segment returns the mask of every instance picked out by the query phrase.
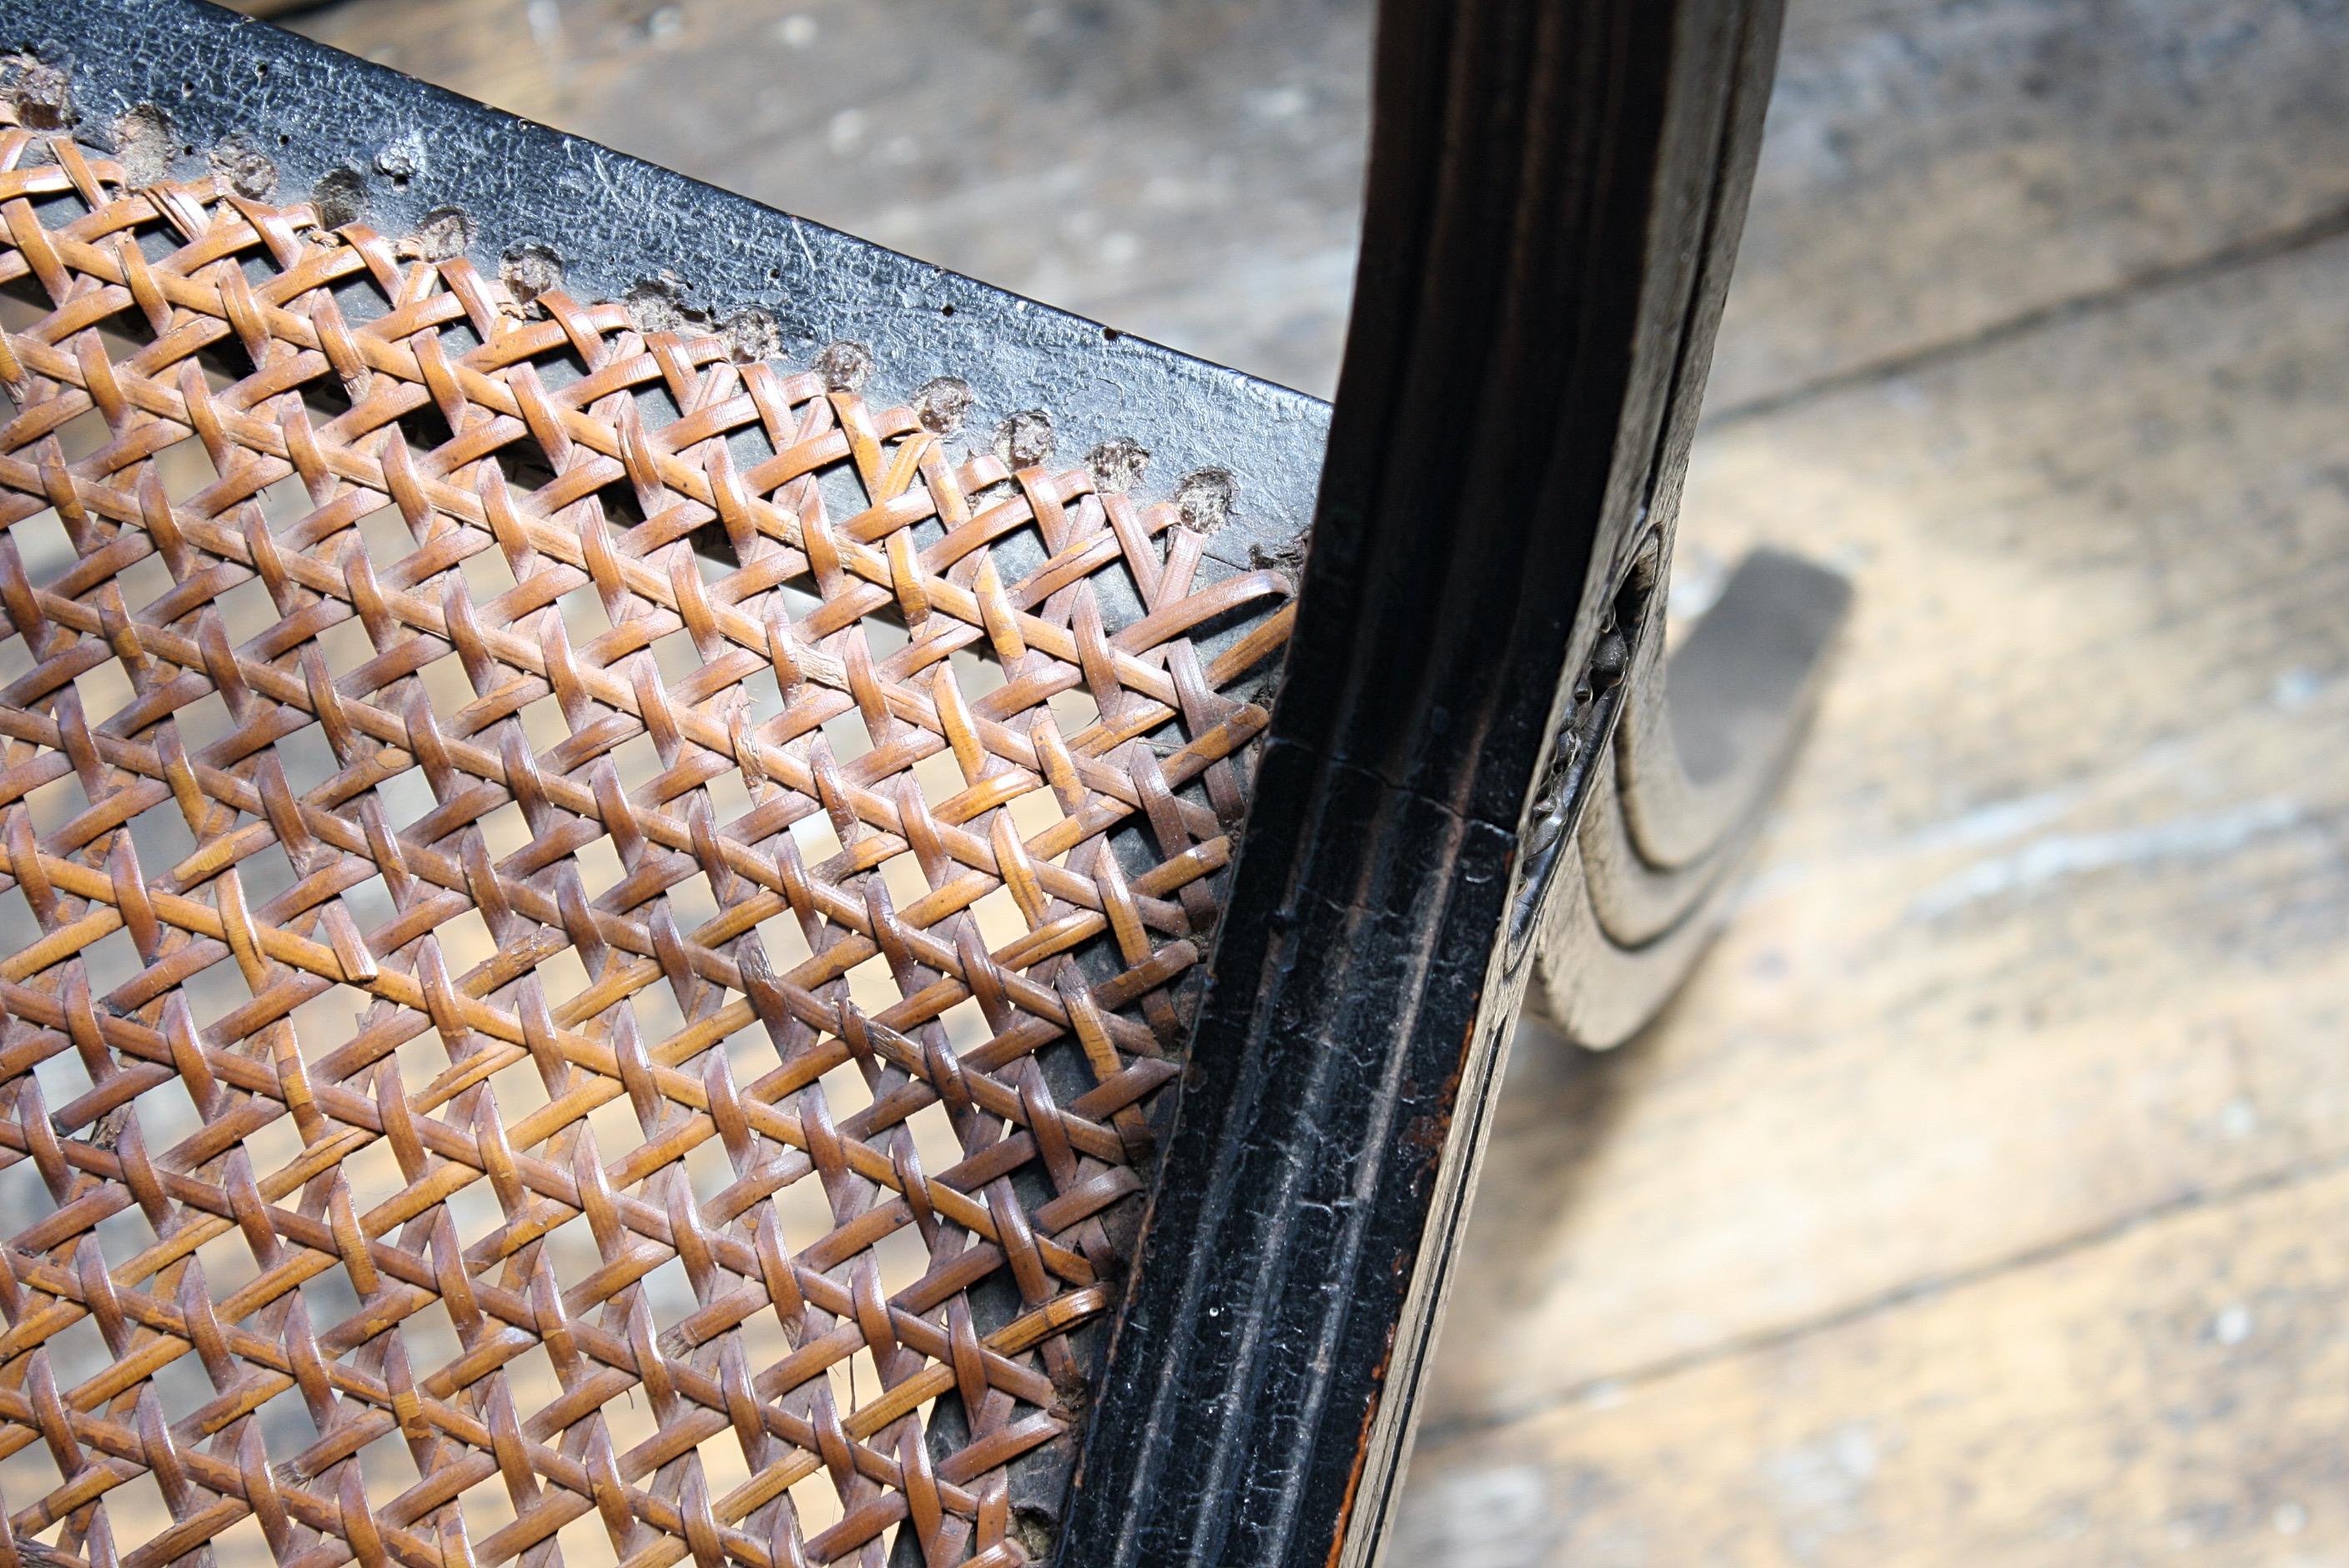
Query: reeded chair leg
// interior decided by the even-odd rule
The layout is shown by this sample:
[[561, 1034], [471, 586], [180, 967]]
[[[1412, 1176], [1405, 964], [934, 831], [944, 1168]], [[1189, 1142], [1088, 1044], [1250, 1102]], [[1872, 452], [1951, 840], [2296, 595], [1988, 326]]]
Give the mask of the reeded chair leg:
[[1638, 1031], [1671, 996], [1718, 927], [1727, 886], [1803, 731], [1829, 646], [1851, 597], [1845, 579], [1789, 555], [1760, 550], [1744, 560], [1719, 601], [1668, 657], [1658, 605], [1633, 628], [1616, 733], [1591, 775], [1572, 841], [1564, 846], [1537, 934], [1539, 976], [1528, 1000], [1568, 1037], [1592, 1049], [1616, 1046]]

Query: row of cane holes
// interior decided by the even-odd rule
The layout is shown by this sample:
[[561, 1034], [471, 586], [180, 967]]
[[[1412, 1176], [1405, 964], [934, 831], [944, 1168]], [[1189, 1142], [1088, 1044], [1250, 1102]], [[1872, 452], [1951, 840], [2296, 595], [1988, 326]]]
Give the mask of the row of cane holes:
[[[217, 477], [201, 443], [190, 439], [156, 456], [158, 474], [173, 503], [184, 501]], [[996, 538], [988, 547], [1003, 582], [1016, 583], [1047, 559], [1040, 532], [1032, 524]], [[533, 490], [554, 477], [535, 443], [523, 440], [490, 454], [516, 490]], [[19, 332], [47, 317], [51, 304], [27, 279], [0, 286], [0, 328]], [[414, 548], [397, 515], [388, 511], [359, 525], [378, 571]], [[461, 563], [477, 607], [515, 585], [500, 552], [492, 548]], [[814, 476], [835, 519], [856, 514], [868, 503], [853, 469], [842, 462]], [[261, 496], [272, 530], [283, 529], [312, 510], [298, 479], [288, 477], [267, 488]], [[57, 434], [70, 462], [99, 449], [110, 437], [101, 416], [94, 408], [68, 421]], [[318, 377], [295, 389], [308, 408], [314, 427], [324, 425], [350, 406], [333, 377]], [[649, 433], [682, 416], [662, 383], [632, 387], [630, 397]], [[1091, 581], [1114, 603], [1141, 614], [1137, 586], [1120, 559], [1095, 570]], [[454, 434], [429, 405], [400, 420], [414, 449], [432, 450]], [[145, 324], [128, 312], [94, 329], [109, 358], [119, 364], [145, 345], [121, 329]], [[1052, 699], [1064, 733], [1074, 736], [1098, 716], [1081, 686]], [[635, 494], [623, 484], [600, 490], [608, 524], [620, 531], [643, 520]], [[534, 361], [542, 384], [554, 392], [587, 373], [567, 352]], [[234, 385], [228, 349], [217, 345], [193, 357], [215, 394]], [[728, 438], [740, 468], [748, 469], [773, 453], [761, 430], [745, 429]], [[346, 317], [355, 325], [381, 312], [372, 282], [336, 289], [337, 298], [355, 288], [361, 298], [343, 301]], [[696, 667], [688, 639], [679, 633], [663, 671], [675, 679]], [[445, 353], [455, 358], [479, 340], [460, 322], [440, 329]], [[969, 699], [1002, 683], [957, 661]], [[932, 518], [913, 527], [919, 546], [944, 536], [941, 523]], [[703, 555], [698, 558], [705, 577], [715, 582], [734, 567]], [[257, 284], [275, 275], [268, 263], [248, 256], [245, 268]], [[572, 626], [578, 642], [607, 627], [596, 618], [592, 628]], [[596, 603], [592, 586], [573, 591], [585, 605]], [[855, 756], [870, 747], [858, 737], [843, 742]]]
[[[154, 461], [167, 497], [176, 504], [188, 500], [219, 477], [201, 442], [190, 438], [155, 455]], [[33, 582], [45, 580], [36, 558], [60, 571], [74, 560], [72, 547], [51, 512], [12, 528]], [[370, 561], [380, 570], [419, 547], [395, 510], [388, 506], [360, 520], [357, 528]], [[276, 616], [257, 580], [217, 600], [234, 644], [275, 624]], [[477, 607], [515, 585], [501, 551], [480, 550], [460, 564]], [[259, 496], [268, 525], [275, 531], [309, 514], [312, 503], [298, 478], [289, 475], [264, 490]], [[112, 437], [100, 413], [93, 407], [66, 422], [55, 434], [68, 463], [101, 449]], [[584, 584], [558, 601], [575, 645], [610, 629], [593, 584]], [[968, 702], [976, 700], [1005, 681], [983, 642], [953, 655], [957, 676]], [[990, 546], [1008, 582], [1042, 561], [1030, 525]], [[1097, 720], [1099, 711], [1081, 685], [1054, 696], [1050, 706], [1063, 734], [1074, 736]], [[689, 637], [680, 630], [653, 645], [665, 678], [681, 680], [700, 665]], [[0, 289], [0, 328], [17, 332], [47, 316], [48, 305], [15, 289]], [[872, 748], [853, 713], [829, 722], [825, 733], [840, 760], [850, 761]], [[906, 642], [905, 629], [883, 616], [868, 616], [864, 625], [877, 661]], [[141, 346], [109, 325], [98, 333], [109, 356], [119, 362]], [[215, 394], [233, 384], [215, 355], [202, 355], [196, 361]], [[677, 416], [661, 387], [638, 388], [635, 400]], [[782, 590], [802, 616], [822, 601], [788, 583]], [[707, 579], [719, 580], [733, 568], [707, 557], [696, 557]], [[123, 575], [124, 591], [136, 608], [136, 568]], [[855, 483], [843, 468], [824, 474], [853, 490]], [[624, 490], [606, 491], [607, 503], [634, 508]], [[167, 572], [149, 574], [158, 594], [171, 586]], [[322, 380], [299, 389], [306, 401], [330, 386]], [[22, 672], [0, 667], [0, 686]], [[647, 422], [653, 429], [667, 420], [656, 412]], [[231, 613], [242, 598], [247, 621]]]

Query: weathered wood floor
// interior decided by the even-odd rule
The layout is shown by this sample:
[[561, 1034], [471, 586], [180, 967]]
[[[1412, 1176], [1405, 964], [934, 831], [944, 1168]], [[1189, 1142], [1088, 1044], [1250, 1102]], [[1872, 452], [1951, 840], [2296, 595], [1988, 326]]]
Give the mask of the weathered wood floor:
[[[1598, 1060], [1522, 1040], [1392, 1561], [1418, 1564], [2309, 1564], [2349, 1562], [2349, 9], [2322, 0], [1794, 0], [1780, 91], [1684, 527], [1681, 591], [1693, 599], [1746, 542], [1765, 540], [1831, 558], [1857, 577], [1859, 611], [1814, 739], [1733, 924], [1681, 1004], [1640, 1043]], [[300, 25], [471, 93], [1209, 356], [1326, 391], [1342, 318], [1361, 130], [1362, 10], [1313, 0], [1163, 6], [577, 0], [350, 0]]]

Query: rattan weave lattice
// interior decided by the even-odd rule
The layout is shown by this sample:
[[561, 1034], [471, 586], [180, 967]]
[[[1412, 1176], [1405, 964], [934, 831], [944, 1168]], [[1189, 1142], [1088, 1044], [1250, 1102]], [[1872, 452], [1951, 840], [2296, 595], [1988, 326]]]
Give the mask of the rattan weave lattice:
[[438, 1563], [1025, 1562], [1010, 1469], [1067, 1431], [1084, 1380], [1072, 1333], [1106, 1312], [1151, 1131], [1264, 710], [1225, 693], [1268, 667], [1289, 624], [1282, 577], [1216, 569], [1177, 510], [948, 441], [937, 407], [872, 408], [839, 376], [734, 361], [719, 337], [641, 330], [624, 305], [515, 295], [471, 264], [200, 182], [140, 188], [69, 139], [0, 129], [0, 375], [15, 407], [0, 435], [0, 903], [26, 942], [0, 963], [0, 1568], [12, 1561]]

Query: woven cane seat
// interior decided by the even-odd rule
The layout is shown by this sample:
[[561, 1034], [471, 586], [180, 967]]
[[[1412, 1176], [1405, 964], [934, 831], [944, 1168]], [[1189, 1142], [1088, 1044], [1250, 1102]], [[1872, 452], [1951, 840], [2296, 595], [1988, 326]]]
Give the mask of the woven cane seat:
[[1049, 1549], [1025, 1499], [1060, 1480], [1133, 1229], [1266, 711], [1257, 699], [1288, 627], [1287, 579], [1213, 562], [1199, 495], [1138, 484], [1124, 449], [1056, 465], [1023, 427], [968, 426], [953, 365], [892, 367], [918, 395], [876, 407], [855, 345], [779, 364], [769, 342], [565, 292], [471, 229], [383, 234], [220, 173], [157, 182], [34, 115], [1, 129], [0, 748], [0, 1563], [549, 1564], [1019, 1563]]

